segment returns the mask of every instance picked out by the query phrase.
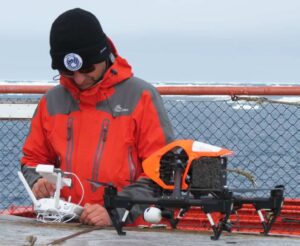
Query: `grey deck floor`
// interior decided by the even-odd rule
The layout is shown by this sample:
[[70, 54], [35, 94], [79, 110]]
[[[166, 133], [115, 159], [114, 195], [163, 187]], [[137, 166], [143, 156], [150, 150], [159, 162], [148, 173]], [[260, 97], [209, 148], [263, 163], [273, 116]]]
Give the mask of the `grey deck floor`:
[[[300, 245], [300, 238], [271, 236], [265, 237], [257, 235], [233, 234], [228, 234], [224, 233], [218, 241], [212, 241], [210, 238], [211, 233], [192, 232], [185, 232], [165, 230], [159, 232], [156, 230], [127, 230], [127, 236], [118, 236], [114, 230], [110, 229], [102, 229], [88, 232], [69, 239], [58, 244], [52, 244], [52, 245], [85, 246], [101, 245], [112, 246], [133, 246], [137, 245], [148, 246], [164, 245], [169, 246], [178, 246], [217, 245], [251, 245], [259, 246], [266, 245], [270, 246], [275, 245]], [[13, 216], [0, 215], [0, 246], [24, 245], [51, 245], [50, 243], [70, 235], [76, 233], [91, 229], [92, 227], [83, 226], [78, 224], [43, 224], [30, 219]], [[28, 238], [36, 237], [36, 243], [30, 244]]]

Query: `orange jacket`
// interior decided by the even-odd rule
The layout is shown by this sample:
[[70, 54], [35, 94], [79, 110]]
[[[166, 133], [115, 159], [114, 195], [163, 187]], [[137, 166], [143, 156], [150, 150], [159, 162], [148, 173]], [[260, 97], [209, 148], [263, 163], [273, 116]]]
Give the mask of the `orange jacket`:
[[[152, 153], [173, 140], [173, 133], [172, 128], [162, 103], [161, 97], [153, 86], [139, 79], [132, 76], [131, 68], [125, 60], [119, 56], [113, 46], [116, 59], [112, 65], [106, 72], [102, 81], [88, 90], [80, 91], [70, 79], [61, 77], [60, 84], [44, 95], [41, 99], [31, 123], [31, 129], [23, 148], [24, 155], [21, 160], [22, 165], [33, 166], [40, 164], [52, 164], [66, 171], [77, 173], [85, 189], [85, 194], [82, 205], [87, 202], [103, 204], [103, 187], [97, 188], [90, 184], [88, 180], [104, 182], [113, 182], [120, 190], [134, 181], [142, 174], [141, 162]], [[81, 190], [77, 181], [73, 178], [73, 185], [71, 189], [65, 187], [62, 191], [62, 196], [68, 198], [70, 194], [74, 203], [78, 202], [81, 196]]]

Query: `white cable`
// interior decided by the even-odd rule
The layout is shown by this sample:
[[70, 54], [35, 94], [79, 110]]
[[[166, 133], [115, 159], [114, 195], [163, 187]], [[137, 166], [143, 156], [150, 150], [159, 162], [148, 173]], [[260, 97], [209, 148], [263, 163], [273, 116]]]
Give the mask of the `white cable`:
[[[73, 220], [76, 216], [75, 212], [74, 214], [73, 212], [73, 216], [70, 218], [66, 220], [63, 220], [63, 223], [66, 223]], [[64, 217], [64, 216], [63, 215], [63, 217]]]
[[80, 185], [82, 191], [82, 195], [80, 200], [77, 205], [80, 205], [84, 197], [84, 193], [85, 193], [83, 186], [79, 178], [75, 173], [69, 172], [65, 172], [63, 173], [71, 175], [75, 176], [75, 177], [78, 181], [78, 182]]
[[60, 213], [59, 210], [55, 210], [57, 211], [46, 211], [37, 214], [37, 221], [39, 221], [45, 223], [66, 223], [72, 220], [76, 217], [76, 215], [74, 212], [71, 217], [65, 220], [64, 216], [65, 217], [71, 215], [69, 214]]

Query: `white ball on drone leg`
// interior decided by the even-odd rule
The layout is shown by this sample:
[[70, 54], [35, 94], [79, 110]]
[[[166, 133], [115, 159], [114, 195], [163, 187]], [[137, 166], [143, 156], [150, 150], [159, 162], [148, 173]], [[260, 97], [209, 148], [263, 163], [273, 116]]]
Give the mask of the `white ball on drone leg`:
[[160, 209], [156, 207], [151, 207], [147, 208], [144, 212], [144, 220], [150, 223], [159, 223], [161, 221], [162, 217], [162, 213]]

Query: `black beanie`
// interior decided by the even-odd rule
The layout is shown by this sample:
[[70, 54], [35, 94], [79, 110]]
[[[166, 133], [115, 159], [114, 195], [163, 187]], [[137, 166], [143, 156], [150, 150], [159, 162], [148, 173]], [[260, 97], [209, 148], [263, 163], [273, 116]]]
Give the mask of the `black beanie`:
[[62, 14], [53, 22], [50, 33], [50, 54], [52, 58], [52, 69], [76, 71], [81, 68], [85, 68], [93, 64], [99, 63], [107, 59], [111, 52], [106, 35], [105, 35], [97, 18], [91, 13], [80, 8], [77, 8], [67, 11]]

